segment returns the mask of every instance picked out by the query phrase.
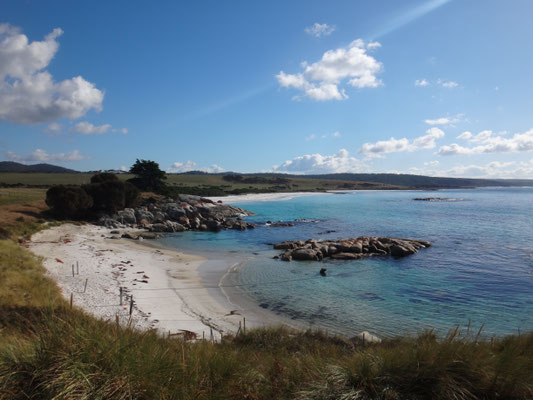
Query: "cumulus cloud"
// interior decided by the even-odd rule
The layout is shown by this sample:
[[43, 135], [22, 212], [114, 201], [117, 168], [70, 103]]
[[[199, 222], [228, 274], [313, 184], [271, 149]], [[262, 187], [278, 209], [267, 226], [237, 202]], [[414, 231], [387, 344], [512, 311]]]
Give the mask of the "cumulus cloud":
[[457, 82], [453, 81], [444, 81], [440, 79], [438, 79], [437, 82], [437, 84], [445, 88], [453, 89], [454, 88], [458, 87], [459, 85]]
[[305, 28], [305, 32], [308, 34], [316, 37], [319, 38], [323, 36], [328, 36], [336, 30], [336, 28], [337, 27], [326, 24], [314, 23], [314, 24], [310, 26]]
[[430, 83], [425, 79], [417, 80], [419, 79], [416, 79], [414, 85], [420, 87], [424, 87], [429, 86]]
[[103, 134], [109, 131], [111, 127], [111, 125], [110, 124], [106, 124], [98, 126], [92, 124], [86, 121], [82, 121], [75, 125], [76, 132], [86, 135], [99, 134]]
[[466, 139], [469, 143], [478, 144], [472, 147], [461, 146], [455, 143], [445, 146], [440, 147], [438, 154], [443, 156], [452, 155], [465, 155], [489, 153], [524, 152], [528, 152], [533, 151], [533, 128], [523, 133], [518, 133], [508, 138], [501, 135], [494, 135], [492, 131], [486, 130], [481, 132], [476, 135], [472, 135], [469, 131], [460, 135], [462, 139]]
[[276, 172], [286, 172], [304, 174], [339, 173], [354, 172], [367, 171], [368, 167], [364, 162], [354, 157], [350, 156], [349, 152], [345, 149], [341, 149], [336, 154], [328, 155], [315, 154], [299, 156], [287, 161], [280, 165], [273, 168]]
[[215, 164], [214, 164], [209, 167], [198, 167], [197, 163], [189, 160], [185, 162], [174, 162], [171, 168], [167, 169], [167, 172], [174, 173], [180, 173], [192, 171], [200, 171], [204, 172], [213, 173], [223, 172], [225, 169]]
[[472, 132], [466, 131], [455, 137], [459, 139], [467, 140], [471, 139], [473, 136]]
[[433, 167], [437, 167], [439, 165], [439, 161], [435, 160], [434, 161], [426, 162], [425, 161], [424, 166]]
[[81, 154], [79, 150], [74, 150], [68, 153], [61, 153], [51, 154], [46, 151], [42, 149], [37, 149], [29, 154], [25, 155], [21, 155], [10, 151], [6, 153], [6, 158], [12, 161], [21, 162], [23, 163], [28, 162], [70, 162], [83, 160], [89, 158]]
[[8, 24], [0, 24], [0, 121], [3, 120], [21, 124], [34, 124], [52, 121], [62, 118], [76, 119], [81, 117], [92, 109], [101, 111], [104, 93], [82, 77], [78, 76], [55, 83], [51, 74], [45, 70], [59, 49], [58, 37], [64, 32], [57, 27], [41, 41], [29, 42], [28, 37], [21, 33], [19, 29]]
[[359, 151], [371, 157], [379, 156], [383, 154], [408, 151], [414, 151], [422, 149], [433, 149], [436, 145], [435, 141], [445, 136], [445, 133], [440, 129], [436, 127], [432, 127], [426, 131], [426, 135], [421, 136], [411, 141], [406, 138], [396, 139], [392, 136], [389, 140], [374, 142], [376, 143], [364, 143]]
[[457, 115], [459, 116], [451, 117], [443, 117], [435, 119], [427, 119], [424, 121], [426, 124], [434, 126], [435, 125], [450, 125], [455, 123], [460, 122], [461, 118], [459, 118], [463, 115]]
[[74, 128], [78, 133], [85, 135], [103, 134], [109, 132], [108, 131], [121, 133], [126, 135], [129, 131], [125, 128], [118, 129], [112, 128], [113, 127], [109, 124], [98, 125], [94, 125], [86, 121], [83, 121], [76, 124]]
[[57, 134], [61, 133], [63, 128], [61, 124], [55, 122], [48, 124], [47, 127], [46, 126], [45, 131], [52, 133], [56, 133]]
[[382, 70], [382, 64], [367, 53], [368, 49], [378, 47], [379, 43], [375, 42], [365, 45], [363, 40], [357, 39], [346, 48], [340, 48], [325, 52], [320, 60], [312, 64], [302, 63], [304, 71], [296, 74], [288, 74], [281, 70], [276, 77], [281, 87], [293, 88], [301, 91], [309, 98], [320, 101], [333, 100], [340, 100], [348, 98], [344, 89], [339, 86], [346, 80], [347, 85], [358, 88], [374, 88], [379, 86], [383, 83], [375, 76]]

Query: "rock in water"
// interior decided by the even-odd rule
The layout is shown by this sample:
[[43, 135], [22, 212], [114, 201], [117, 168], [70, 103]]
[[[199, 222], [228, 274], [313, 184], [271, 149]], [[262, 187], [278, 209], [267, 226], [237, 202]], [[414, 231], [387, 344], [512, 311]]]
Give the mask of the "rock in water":
[[333, 240], [319, 240], [311, 239], [304, 241], [289, 241], [273, 244], [274, 249], [285, 250], [280, 258], [284, 261], [298, 260], [299, 261], [319, 261], [326, 257], [338, 260], [353, 260], [371, 256], [384, 256], [403, 257], [417, 253], [419, 249], [430, 247], [431, 243], [427, 241], [419, 240], [397, 238], [379, 237], [360, 237], [356, 238]]

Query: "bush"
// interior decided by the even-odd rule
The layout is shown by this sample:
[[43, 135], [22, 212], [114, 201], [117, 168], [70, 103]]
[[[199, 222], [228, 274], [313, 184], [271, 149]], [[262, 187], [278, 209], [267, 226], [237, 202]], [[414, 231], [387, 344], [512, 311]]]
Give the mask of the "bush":
[[99, 183], [93, 183], [81, 186], [91, 197], [93, 201], [92, 211], [102, 211], [112, 213], [125, 208], [125, 192], [124, 183], [119, 181], [106, 181]]
[[91, 183], [116, 182], [120, 181], [119, 180], [115, 174], [111, 173], [98, 173], [100, 174], [93, 175], [90, 180]]
[[46, 192], [46, 203], [51, 209], [56, 216], [64, 218], [78, 218], [83, 217], [86, 213], [93, 205], [93, 199], [88, 195], [86, 191], [79, 187], [72, 187], [61, 185], [53, 186]]

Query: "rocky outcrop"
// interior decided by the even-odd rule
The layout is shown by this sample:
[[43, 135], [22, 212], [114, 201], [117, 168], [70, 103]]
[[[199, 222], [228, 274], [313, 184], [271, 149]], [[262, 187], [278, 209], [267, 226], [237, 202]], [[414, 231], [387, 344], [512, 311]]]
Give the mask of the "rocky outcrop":
[[417, 253], [419, 249], [426, 248], [431, 246], [430, 242], [421, 240], [381, 237], [360, 237], [356, 238], [333, 240], [321, 240], [311, 239], [304, 241], [289, 241], [273, 244], [274, 249], [285, 250], [279, 257], [283, 261], [297, 260], [302, 261], [320, 261], [327, 257], [338, 260], [353, 260], [371, 256], [392, 256], [397, 258], [406, 256]]
[[167, 199], [150, 202], [134, 209], [127, 208], [112, 216], [104, 215], [99, 219], [98, 224], [111, 228], [142, 228], [154, 232], [181, 232], [189, 230], [206, 231], [218, 231], [225, 229], [245, 230], [256, 227], [240, 218], [254, 214], [249, 211], [219, 202], [216, 203], [206, 198], [190, 195], [180, 195], [175, 199]]

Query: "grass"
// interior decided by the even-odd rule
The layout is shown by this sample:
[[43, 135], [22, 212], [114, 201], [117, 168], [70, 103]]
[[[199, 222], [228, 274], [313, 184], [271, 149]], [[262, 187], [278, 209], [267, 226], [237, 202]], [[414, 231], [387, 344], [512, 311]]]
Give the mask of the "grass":
[[[331, 336], [319, 331], [292, 331], [281, 328], [264, 328], [225, 338], [220, 344], [203, 341], [190, 342], [171, 337], [163, 337], [152, 331], [143, 332], [97, 319], [67, 304], [55, 283], [45, 276], [40, 260], [11, 239], [0, 240], [0, 400], [45, 399], [214, 399], [244, 399], [257, 400], [296, 399], [300, 400], [367, 399], [423, 400], [528, 399], [533, 398], [533, 333], [490, 341], [481, 339], [477, 333], [452, 331], [446, 338], [437, 338], [431, 333], [388, 340], [378, 344], [365, 344], [360, 341]], [[40, 229], [39, 221], [18, 221], [18, 225], [37, 224], [24, 230]], [[17, 232], [24, 229], [15, 224], [10, 229]], [[0, 208], [12, 210], [13, 205]]]
[[0, 207], [2, 206], [14, 204], [22, 204], [35, 201], [44, 200], [46, 195], [46, 190], [42, 189], [15, 188], [7, 189], [3, 188], [0, 188]]
[[[316, 191], [351, 189], [398, 189], [403, 187], [379, 183], [357, 182], [348, 180], [301, 178], [288, 177], [286, 183], [265, 182], [261, 183], [244, 183], [224, 180], [223, 175], [203, 174], [198, 175], [192, 174], [168, 174], [166, 182], [175, 193], [186, 193], [204, 195], [221, 195], [245, 193]], [[92, 174], [80, 173], [76, 174], [62, 173], [0, 173], [0, 184], [13, 185], [23, 185], [31, 187], [39, 187], [43, 188], [58, 184], [73, 185], [89, 184]], [[132, 178], [132, 174], [118, 174], [119, 179], [124, 180]], [[252, 173], [243, 177], [256, 177]]]

